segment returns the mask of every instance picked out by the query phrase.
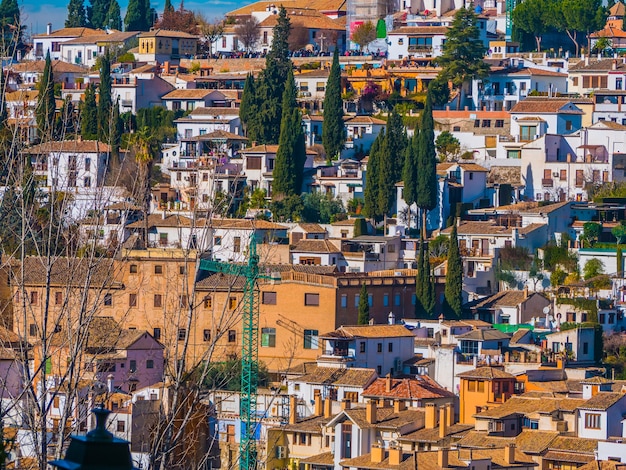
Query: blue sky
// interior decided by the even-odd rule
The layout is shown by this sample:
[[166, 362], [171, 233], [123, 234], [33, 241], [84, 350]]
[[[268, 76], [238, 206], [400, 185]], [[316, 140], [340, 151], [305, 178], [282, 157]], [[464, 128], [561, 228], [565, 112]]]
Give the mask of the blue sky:
[[[67, 14], [67, 6], [68, 0], [24, 0], [20, 2], [22, 9], [22, 21], [28, 29], [31, 34], [44, 33], [47, 23], [51, 22], [53, 26], [53, 30], [59, 29], [63, 27]], [[246, 4], [252, 3], [253, 0], [210, 0], [203, 2], [189, 0], [184, 2], [185, 8], [194, 11], [200, 11], [209, 19], [217, 17], [221, 17], [227, 12]], [[150, 3], [159, 11], [163, 10], [164, 0], [160, 0], [158, 3], [153, 1]], [[123, 21], [128, 0], [119, 0], [122, 11], [122, 19]], [[172, 0], [173, 6], [178, 6], [180, 0]], [[89, 5], [89, 0], [85, 0], [86, 5]]]

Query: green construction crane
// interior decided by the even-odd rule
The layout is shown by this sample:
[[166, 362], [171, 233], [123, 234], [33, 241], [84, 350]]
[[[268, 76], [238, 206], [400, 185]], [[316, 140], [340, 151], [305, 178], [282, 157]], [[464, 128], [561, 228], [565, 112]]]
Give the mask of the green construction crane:
[[505, 5], [506, 10], [505, 33], [505, 41], [512, 41], [512, 30], [513, 26], [512, 17], [512, 13], [516, 5], [516, 0], [506, 0]]
[[245, 277], [242, 319], [242, 339], [241, 362], [242, 366], [241, 379], [241, 394], [240, 407], [241, 429], [239, 450], [240, 456], [240, 470], [255, 470], [257, 466], [256, 434], [257, 428], [257, 404], [258, 372], [259, 296], [258, 279], [271, 279], [271, 276], [259, 275], [259, 259], [256, 248], [256, 237], [253, 232], [249, 246], [249, 252], [247, 265], [242, 265], [209, 260], [200, 260], [200, 270]]

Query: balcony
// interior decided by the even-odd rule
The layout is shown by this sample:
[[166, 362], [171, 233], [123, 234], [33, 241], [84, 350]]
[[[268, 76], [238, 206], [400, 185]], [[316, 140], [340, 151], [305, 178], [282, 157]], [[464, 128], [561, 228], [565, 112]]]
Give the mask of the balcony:
[[432, 45], [418, 45], [410, 44], [408, 47], [408, 51], [411, 52], [421, 52], [432, 53], [433, 49]]
[[542, 178], [542, 187], [547, 188], [552, 188], [554, 185], [553, 179], [548, 179], [544, 178], [543, 180]]
[[123, 107], [132, 108], [132, 100], [127, 100], [123, 99], [122, 101], [121, 99], [121, 106]]

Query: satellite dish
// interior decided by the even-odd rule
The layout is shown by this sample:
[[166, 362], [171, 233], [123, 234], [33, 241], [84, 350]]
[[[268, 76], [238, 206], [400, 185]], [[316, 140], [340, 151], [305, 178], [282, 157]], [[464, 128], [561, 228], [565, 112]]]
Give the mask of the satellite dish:
[[101, 382], [96, 382], [91, 386], [92, 392], [93, 390], [94, 395], [98, 396], [104, 394], [108, 391], [107, 385]]
[[547, 306], [543, 308], [543, 313], [545, 314], [549, 314], [551, 309], [549, 308], [551, 307]]

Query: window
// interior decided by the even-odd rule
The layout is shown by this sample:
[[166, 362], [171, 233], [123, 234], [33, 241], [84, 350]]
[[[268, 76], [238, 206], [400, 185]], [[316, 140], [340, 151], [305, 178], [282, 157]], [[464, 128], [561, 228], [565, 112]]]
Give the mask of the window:
[[209, 295], [207, 295], [204, 299], [204, 308], [207, 309], [212, 308], [212, 297]]
[[395, 293], [394, 298], [394, 305], [396, 306], [400, 306], [401, 304], [401, 294], [399, 293]]
[[154, 367], [154, 360], [149, 359], [149, 360], [146, 361], [146, 369], [153, 369]]
[[235, 253], [239, 253], [241, 250], [241, 237], [234, 237], [233, 242], [233, 250]]
[[188, 299], [187, 295], [180, 295], [179, 298], [179, 304], [181, 308], [187, 308], [188, 306]]
[[480, 120], [475, 120], [474, 122], [474, 126], [475, 128], [479, 128], [480, 126]]
[[275, 292], [263, 292], [262, 295], [262, 304], [271, 305], [276, 305], [277, 297], [277, 293]]
[[138, 271], [138, 266], [135, 264], [131, 264], [129, 269], [131, 274], [136, 274]]
[[160, 246], [167, 246], [168, 244], [168, 234], [166, 233], [159, 233], [159, 242]]
[[179, 328], [178, 331], [178, 340], [180, 341], [184, 341], [186, 337], [186, 329], [184, 328]]
[[37, 305], [38, 301], [38, 292], [34, 291], [31, 291], [30, 294], [30, 303], [33, 305]]
[[584, 181], [584, 170], [576, 170], [575, 181], [575, 186], [578, 187], [583, 187]]
[[496, 120], [495, 123], [495, 127], [498, 128], [503, 128], [504, 126], [504, 120]]
[[482, 127], [491, 127], [491, 120], [489, 119], [484, 119], [482, 122]]
[[229, 297], [228, 302], [228, 307], [230, 310], [234, 310], [237, 306], [237, 298], [235, 297]]
[[586, 413], [585, 416], [585, 428], [590, 429], [600, 429], [600, 419], [601, 415], [597, 413]]
[[203, 341], [206, 342], [210, 342], [211, 340], [211, 330], [207, 329], [204, 329], [203, 332]]
[[567, 180], [567, 170], [560, 170], [559, 174], [559, 178], [562, 182], [563, 181]]
[[117, 423], [117, 432], [125, 432], [125, 421], [121, 420], [118, 420]]
[[219, 246], [221, 246], [222, 242], [222, 237], [220, 236], [215, 236], [214, 239], [214, 245]]
[[60, 400], [58, 396], [55, 396], [53, 400], [53, 407], [55, 408], [59, 408], [60, 404]]
[[153, 331], [153, 337], [157, 340], [159, 340], [161, 336], [161, 328], [154, 328]]
[[381, 343], [377, 343], [377, 351], [378, 353], [382, 353], [383, 348], [383, 344]]
[[55, 292], [55, 304], [57, 305], [61, 305], [63, 302], [63, 293], [61, 292]]
[[132, 373], [136, 372], [137, 368], [137, 365], [136, 360], [130, 360], [130, 364], [129, 371]]
[[518, 148], [517, 150], [507, 150], [507, 158], [510, 159], [520, 159], [521, 157], [521, 152]]
[[318, 330], [306, 329], [304, 332], [304, 349], [318, 349], [318, 338], [319, 332]]
[[461, 343], [461, 350], [462, 354], [473, 355], [479, 354], [478, 353], [478, 342], [474, 341], [462, 340]]
[[36, 324], [30, 324], [29, 327], [29, 335], [32, 336], [36, 336], [37, 334], [37, 328]]
[[162, 306], [162, 295], [160, 294], [154, 294], [153, 306], [156, 308], [161, 308]]
[[305, 293], [305, 295], [304, 302], [305, 306], [319, 306], [319, 294], [315, 293]]
[[537, 126], [520, 126], [520, 141], [530, 141], [534, 140], [537, 133]]
[[388, 343], [388, 352], [391, 352], [389, 353], [393, 352], [393, 343], [389, 342], [391, 343]]
[[83, 183], [83, 187], [87, 187], [85, 188], [91, 187], [91, 177], [87, 176], [88, 177], [84, 177]]
[[340, 300], [341, 309], [342, 308], [347, 308], [347, 296], [346, 294], [342, 294]]
[[366, 344], [363, 340], [361, 343], [360, 341], [360, 353], [365, 353], [366, 351]]
[[383, 306], [385, 307], [389, 306], [389, 295], [390, 294], [386, 293], [384, 294], [383, 295]]
[[261, 329], [261, 347], [269, 347], [274, 348], [276, 345], [276, 329], [274, 328], [267, 327]]
[[179, 274], [182, 275], [186, 274], [186, 267], [184, 265], [180, 265], [182, 266], [179, 266]]
[[161, 265], [155, 265], [154, 268], [154, 274], [158, 275], [163, 274], [163, 266]]
[[236, 331], [234, 330], [228, 330], [228, 342], [231, 343], [235, 343], [236, 341]]
[[565, 127], [565, 128], [567, 131], [571, 131], [573, 129], [573, 125], [571, 120], [566, 120]]
[[129, 307], [137, 307], [137, 294], [135, 293], [131, 294], [129, 294]]

